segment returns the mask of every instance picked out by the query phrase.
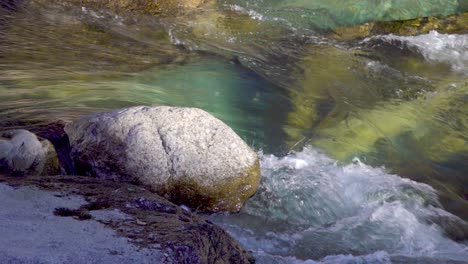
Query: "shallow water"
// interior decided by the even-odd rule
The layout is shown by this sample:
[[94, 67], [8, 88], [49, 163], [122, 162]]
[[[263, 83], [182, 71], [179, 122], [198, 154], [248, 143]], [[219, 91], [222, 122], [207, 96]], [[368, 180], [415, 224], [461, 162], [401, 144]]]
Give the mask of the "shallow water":
[[0, 126], [11, 126], [25, 123], [75, 119], [92, 112], [136, 105], [170, 105], [199, 107], [210, 112], [228, 124], [254, 148], [262, 151], [262, 186], [257, 194], [238, 215], [214, 215], [212, 219], [224, 227], [257, 256], [260, 263], [300, 263], [304, 261], [330, 263], [460, 263], [468, 259], [467, 238], [468, 201], [468, 36], [433, 32], [416, 37], [376, 36], [360, 41], [339, 41], [328, 35], [335, 26], [378, 20], [407, 19], [427, 15], [451, 14], [468, 10], [464, 1], [401, 1], [397, 7], [389, 1], [278, 1], [228, 0], [176, 19], [119, 14], [79, 7], [72, 8], [37, 0], [26, 1], [14, 11], [0, 10]]
[[397, 1], [385, 0], [327, 0], [329, 1], [287, 0], [260, 1], [252, 0], [225, 0], [220, 2], [235, 9], [242, 10], [255, 18], [260, 19], [280, 21], [300, 30], [313, 29], [321, 29], [343, 25], [356, 24], [371, 21], [382, 21], [403, 20], [427, 16], [450, 15], [462, 11], [466, 9], [465, 1], [451, 0], [426, 0], [422, 1], [404, 0]]

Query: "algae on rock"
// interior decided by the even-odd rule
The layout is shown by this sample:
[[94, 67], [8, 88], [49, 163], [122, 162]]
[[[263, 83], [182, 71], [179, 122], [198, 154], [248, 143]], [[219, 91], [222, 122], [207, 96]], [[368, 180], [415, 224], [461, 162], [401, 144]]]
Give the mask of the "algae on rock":
[[[458, 203], [466, 203], [462, 197], [466, 193], [468, 184], [461, 172], [467, 169], [464, 159], [468, 158], [468, 141], [463, 132], [468, 129], [468, 109], [466, 105], [466, 98], [468, 91], [468, 82], [455, 84], [447, 84], [434, 93], [430, 93], [417, 99], [409, 101], [392, 101], [380, 104], [369, 110], [353, 110], [352, 115], [337, 120], [331, 115], [320, 123], [315, 129], [316, 134], [307, 142], [323, 150], [332, 157], [344, 161], [349, 161], [356, 157], [361, 157], [366, 163], [379, 166], [384, 164], [400, 175], [430, 184], [440, 190], [444, 190], [441, 194], [443, 199], [448, 200], [447, 206], [454, 206]], [[450, 164], [461, 171], [446, 170], [442, 164]], [[455, 211], [464, 209], [450, 208]], [[468, 212], [457, 213], [464, 215]]]
[[443, 17], [423, 17], [407, 20], [385, 21], [369, 22], [352, 26], [343, 26], [335, 28], [332, 33], [328, 34], [329, 37], [341, 40], [346, 40], [361, 39], [377, 35], [391, 34], [405, 36], [411, 36], [430, 33], [429, 32], [434, 30], [440, 33], [451, 34], [468, 34], [468, 12], [465, 13]]
[[[466, 166], [461, 159], [468, 156], [468, 141], [463, 133], [468, 127], [466, 100], [468, 86], [461, 73], [444, 64], [428, 64], [424, 57], [408, 50], [392, 47], [370, 45], [360, 49], [348, 49], [325, 46], [311, 46], [299, 69], [295, 72], [298, 82], [290, 92], [292, 108], [284, 129], [288, 137], [288, 145], [293, 148], [298, 144], [316, 146], [338, 161], [350, 162], [355, 157], [361, 157], [367, 165], [380, 166], [384, 164], [397, 174], [430, 184], [440, 190], [444, 190], [441, 198], [451, 210], [463, 216], [463, 195], [466, 191], [459, 172], [444, 170], [443, 163], [466, 171]], [[389, 52], [393, 56], [386, 56], [389, 48], [396, 49]]]
[[101, 9], [106, 8], [116, 12], [125, 11], [132, 11], [149, 14], [169, 16], [183, 13], [188, 10], [197, 8], [208, 2], [212, 2], [214, 0], [54, 0], [58, 2], [68, 3]]
[[[450, 158], [451, 153], [460, 153], [468, 150], [466, 143], [459, 133], [468, 122], [464, 116], [468, 111], [462, 104], [467, 92], [467, 83], [460, 80], [460, 73], [452, 71], [448, 65], [428, 65], [423, 58], [413, 57], [403, 51], [401, 56], [393, 52], [392, 58], [380, 57], [386, 50], [351, 50], [322, 46], [312, 46], [308, 57], [304, 58], [301, 69], [297, 75], [299, 80], [296, 88], [290, 91], [291, 102], [293, 107], [288, 116], [288, 125], [283, 127], [289, 136], [288, 142], [290, 146], [304, 138], [309, 139], [312, 144], [322, 148], [333, 157], [339, 160], [349, 160], [363, 153], [368, 153], [383, 140], [390, 140], [405, 132], [411, 132], [416, 139], [439, 138], [440, 140], [431, 144], [422, 144], [417, 149], [422, 149], [423, 155], [431, 160], [444, 161]], [[440, 120], [449, 120], [461, 127], [455, 127], [447, 133], [441, 134], [443, 128], [433, 116], [440, 116]], [[452, 116], [447, 115], [451, 112]]]
[[232, 6], [239, 6], [250, 12], [263, 15], [265, 20], [275, 20], [301, 30], [313, 30], [317, 29], [324, 30], [331, 29], [338, 26], [344, 26], [358, 24], [373, 21], [386, 21], [405, 20], [431, 16], [447, 16], [467, 11], [466, 5], [460, 4], [460, 0], [427, 0], [423, 1], [405, 0], [394, 1], [390, 0], [316, 0], [312, 1], [308, 0], [287, 0], [265, 1], [256, 1], [254, 6], [247, 0], [242, 1], [238, 0], [225, 0]]
[[302, 61], [298, 70], [294, 73], [297, 77], [297, 83], [294, 89], [290, 89], [290, 96], [293, 109], [288, 115], [288, 124], [284, 129], [289, 136], [288, 142], [290, 146], [304, 138], [308, 137], [313, 129], [329, 115], [336, 117], [344, 117], [350, 114], [356, 109], [369, 109], [383, 101], [391, 99], [400, 99], [409, 100], [417, 98], [421, 92], [430, 91], [433, 86], [430, 81], [412, 75], [426, 76], [423, 74], [432, 74], [435, 70], [440, 72], [431, 76], [444, 75], [449, 69], [435, 66], [425, 67], [420, 58], [404, 55], [395, 61], [387, 60], [391, 66], [392, 63], [397, 69], [378, 61], [380, 54], [366, 49], [358, 50], [339, 48], [329, 46], [311, 45], [306, 51], [306, 56]]

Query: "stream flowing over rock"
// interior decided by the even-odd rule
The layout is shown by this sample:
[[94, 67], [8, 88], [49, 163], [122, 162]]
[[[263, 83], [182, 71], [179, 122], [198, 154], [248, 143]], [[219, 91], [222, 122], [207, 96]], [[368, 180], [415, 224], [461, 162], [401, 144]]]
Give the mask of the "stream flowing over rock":
[[118, 1], [112, 0], [88, 0], [84, 1], [80, 0], [55, 0], [58, 2], [69, 3], [74, 4], [100, 8], [98, 9], [107, 8], [116, 11], [134, 11], [144, 13], [163, 15], [171, 15], [181, 13], [197, 8], [203, 4], [207, 2], [213, 2], [209, 0], [122, 0]]
[[4, 0], [0, 4], [0, 131], [24, 129], [53, 144], [59, 160], [60, 176], [0, 172], [0, 263], [249, 263], [269, 264], [404, 263], [468, 263], [468, 27], [468, 0]]
[[421, 17], [408, 20], [386, 21], [381, 21], [369, 22], [362, 24], [334, 28], [332, 33], [329, 37], [342, 40], [362, 39], [368, 37], [379, 35], [392, 34], [406, 36], [414, 36], [428, 33], [432, 31], [435, 31], [446, 34], [464, 34], [468, 33], [468, 11], [460, 14], [443, 17]]
[[47, 140], [43, 139], [39, 139], [32, 133], [23, 129], [17, 129], [0, 132], [0, 172], [19, 176], [28, 175], [41, 175], [56, 174], [59, 168], [59, 164], [56, 151], [53, 145]]
[[226, 210], [231, 211], [238, 211], [246, 199], [255, 193], [259, 182], [259, 166], [257, 154], [229, 127], [203, 110], [192, 108], [158, 107], [134, 107], [116, 111], [91, 115], [66, 126], [65, 130], [70, 138], [71, 152], [77, 172], [102, 178], [128, 182], [138, 182], [150, 187], [174, 202], [212, 211]]

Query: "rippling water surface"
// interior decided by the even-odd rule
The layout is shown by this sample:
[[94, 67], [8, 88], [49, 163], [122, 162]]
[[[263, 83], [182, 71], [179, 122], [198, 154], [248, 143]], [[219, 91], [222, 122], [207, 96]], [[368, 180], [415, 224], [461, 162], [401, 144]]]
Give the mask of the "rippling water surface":
[[371, 168], [355, 158], [350, 164], [342, 165], [312, 147], [306, 147], [303, 151], [290, 154], [282, 158], [271, 155], [262, 155], [262, 166], [263, 178], [259, 193], [251, 199], [238, 215], [213, 215], [212, 219], [226, 229], [242, 243], [255, 251], [260, 263], [300, 263], [309, 259], [306, 263], [389, 263], [426, 263], [465, 262], [468, 252], [467, 244], [454, 242], [467, 234], [466, 222], [448, 213], [442, 209], [436, 193], [432, 187], [390, 174], [381, 168]]
[[4, 128], [23, 124], [75, 119], [92, 112], [136, 105], [168, 105], [200, 107], [214, 114], [232, 127], [252, 146], [262, 152], [262, 183], [259, 191], [239, 214], [210, 216], [257, 256], [260, 263], [463, 263], [468, 257], [468, 161], [468, 35], [431, 33], [410, 37], [388, 35], [345, 41], [333, 37], [333, 28], [364, 22], [414, 18], [429, 15], [447, 15], [468, 10], [465, 1], [448, 0], [402, 1], [397, 5], [392, 1], [301, 1], [226, 0], [177, 18], [135, 15], [63, 5], [41, 0], [22, 1], [15, 10], [0, 8], [0, 125]]

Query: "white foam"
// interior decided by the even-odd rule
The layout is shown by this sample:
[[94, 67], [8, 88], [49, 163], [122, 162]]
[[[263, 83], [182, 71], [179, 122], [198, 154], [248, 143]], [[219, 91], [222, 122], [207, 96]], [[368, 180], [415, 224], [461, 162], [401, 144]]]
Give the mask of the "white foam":
[[457, 243], [445, 237], [442, 228], [436, 224], [429, 224], [426, 220], [431, 217], [443, 215], [454, 222], [463, 223], [462, 220], [441, 209], [435, 190], [430, 186], [387, 173], [384, 168], [373, 168], [356, 159], [351, 164], [341, 165], [313, 148], [308, 147], [301, 152], [291, 154], [281, 159], [271, 155], [264, 155], [261, 160], [262, 182], [258, 193], [248, 202], [239, 215], [223, 216], [215, 216], [214, 220], [223, 226], [245, 246], [256, 253], [260, 263], [301, 263], [300, 259], [318, 259], [322, 263], [389, 263], [392, 257], [407, 257], [412, 258], [425, 257], [452, 260], [461, 260], [468, 259], [468, 246]]
[[238, 5], [231, 5], [229, 6], [232, 11], [236, 11], [240, 13], [246, 14], [253, 19], [263, 21], [261, 20], [265, 20], [264, 16], [261, 14], [253, 10], [248, 10]]
[[431, 31], [430, 33], [416, 36], [398, 36], [390, 34], [391, 35], [379, 36], [363, 40], [366, 41], [376, 38], [382, 39], [388, 41], [400, 41], [405, 43], [411, 47], [415, 47], [429, 62], [450, 64], [454, 70], [460, 72], [468, 74], [468, 34], [461, 35], [455, 34], [441, 34], [435, 31]]

